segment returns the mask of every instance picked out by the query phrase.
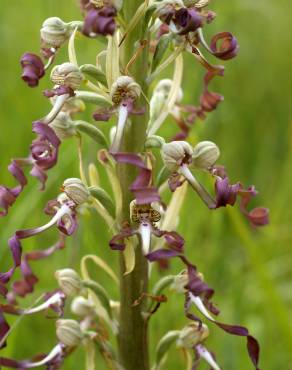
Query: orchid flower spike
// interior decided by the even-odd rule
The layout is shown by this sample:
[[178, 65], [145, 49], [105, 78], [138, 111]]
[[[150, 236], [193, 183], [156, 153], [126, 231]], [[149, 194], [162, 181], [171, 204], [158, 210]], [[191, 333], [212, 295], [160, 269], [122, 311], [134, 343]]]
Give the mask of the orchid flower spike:
[[118, 121], [115, 136], [112, 145], [111, 152], [114, 153], [118, 152], [121, 146], [124, 131], [127, 120], [129, 114], [133, 112], [134, 106], [135, 101], [140, 97], [141, 91], [141, 87], [129, 76], [120, 76], [113, 84], [111, 90], [110, 95], [113, 102], [118, 108]]

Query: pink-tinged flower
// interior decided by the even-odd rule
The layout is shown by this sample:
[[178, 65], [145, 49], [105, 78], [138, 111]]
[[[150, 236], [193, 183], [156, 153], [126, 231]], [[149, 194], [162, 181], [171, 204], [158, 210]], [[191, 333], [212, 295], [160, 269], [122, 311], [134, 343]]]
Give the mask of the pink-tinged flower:
[[210, 50], [211, 50], [213, 55], [220, 59], [224, 60], [228, 60], [233, 58], [237, 55], [239, 50], [239, 46], [235, 37], [229, 32], [222, 32], [217, 34], [212, 38], [210, 46]]
[[115, 8], [111, 6], [106, 7], [98, 8], [99, 9], [93, 8], [89, 10], [85, 17], [83, 29], [84, 34], [89, 37], [95, 37], [99, 35], [105, 36], [109, 35], [113, 35], [116, 29], [116, 25], [115, 18], [117, 12]]
[[[0, 283], [5, 284], [9, 281], [17, 267], [22, 266], [24, 269], [24, 274], [26, 273], [25, 269], [28, 268], [26, 264], [22, 265], [22, 251], [21, 240], [25, 239], [43, 232], [56, 225], [61, 232], [66, 235], [72, 235], [77, 227], [77, 212], [76, 210], [79, 205], [87, 201], [89, 194], [88, 190], [79, 179], [67, 179], [63, 184], [64, 192], [56, 200], [49, 202], [46, 212], [53, 216], [49, 222], [42, 226], [35, 228], [20, 230], [16, 231], [14, 235], [10, 238], [8, 242], [11, 252], [13, 260], [13, 266], [5, 273], [0, 273]], [[75, 180], [75, 185], [71, 181]]]
[[11, 207], [14, 203], [26, 184], [27, 184], [27, 180], [22, 170], [17, 161], [18, 160], [12, 160], [11, 164], [8, 167], [9, 172], [11, 173], [18, 182], [20, 184], [15, 187], [11, 188], [10, 188], [0, 185], [0, 217], [2, 216], [6, 216], [8, 212], [9, 207]]
[[37, 177], [40, 181], [42, 185], [41, 190], [44, 190], [45, 182], [47, 178], [46, 171], [51, 168], [57, 163], [59, 146], [61, 142], [54, 132], [52, 128], [42, 122], [38, 121], [33, 123], [33, 132], [37, 133], [38, 135], [37, 139], [34, 140], [31, 145], [31, 163], [33, 167], [30, 173], [33, 176]]
[[38, 86], [39, 80], [44, 76], [45, 72], [45, 68], [41, 58], [34, 54], [30, 53], [25, 53], [21, 58], [20, 62], [23, 70], [22, 77], [23, 81], [25, 81], [30, 87], [34, 87]]
[[164, 237], [165, 243], [173, 249], [182, 252], [184, 245], [184, 240], [177, 232], [160, 230], [155, 224], [160, 220], [160, 213], [151, 206], [151, 204], [144, 204], [140, 205], [135, 202], [133, 202], [131, 206], [131, 220], [136, 225], [132, 227], [128, 224], [125, 224], [121, 231], [110, 240], [109, 244], [112, 249], [117, 250], [125, 250], [125, 239], [133, 236], [134, 235], [138, 235], [141, 241], [142, 249], [145, 256], [149, 253], [151, 246], [151, 236], [159, 237]]

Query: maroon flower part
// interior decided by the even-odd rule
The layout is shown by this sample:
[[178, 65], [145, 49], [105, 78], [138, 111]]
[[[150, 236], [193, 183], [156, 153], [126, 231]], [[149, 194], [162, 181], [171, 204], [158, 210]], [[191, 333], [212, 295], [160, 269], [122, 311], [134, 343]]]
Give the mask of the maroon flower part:
[[230, 186], [228, 177], [227, 176], [223, 178], [218, 177], [215, 184], [216, 200], [216, 208], [223, 207], [229, 205], [233, 206], [236, 202], [237, 196], [241, 196], [240, 209], [243, 215], [248, 219], [252, 226], [256, 227], [261, 226], [267, 225], [269, 222], [269, 210], [263, 207], [259, 207], [255, 208], [250, 211], [247, 210], [247, 207], [252, 198], [258, 194], [254, 186], [251, 186], [245, 190], [239, 182]]
[[[0, 273], [0, 284], [7, 284], [11, 278], [15, 271], [19, 266], [23, 268], [23, 274], [31, 275], [26, 264], [22, 265], [22, 249], [21, 240], [25, 239], [43, 232], [55, 225], [57, 226], [60, 231], [66, 235], [72, 235], [77, 227], [76, 212], [76, 204], [72, 200], [65, 196], [64, 197], [60, 196], [56, 207], [54, 215], [50, 221], [46, 224], [42, 226], [35, 228], [20, 230], [16, 231], [14, 235], [9, 239], [8, 243], [12, 256], [13, 261], [13, 265], [8, 271], [4, 273]], [[35, 277], [30, 276], [30, 284], [35, 284]]]
[[[30, 266], [29, 261], [35, 261], [47, 258], [53, 254], [57, 251], [65, 247], [65, 235], [61, 233], [60, 234], [59, 240], [52, 246], [44, 250], [38, 250], [34, 251], [24, 254], [20, 267], [22, 276], [22, 280], [15, 281], [12, 286], [13, 296], [19, 296], [24, 297], [28, 294], [33, 292], [35, 286], [38, 281], [37, 276], [33, 272]], [[9, 297], [11, 301], [12, 299], [11, 293]]]
[[233, 185], [231, 185], [230, 186], [228, 177], [224, 177], [226, 178], [219, 178], [217, 179], [215, 184], [216, 202], [216, 208], [222, 207], [226, 207], [228, 204], [232, 206], [235, 204], [237, 197], [238, 192], [240, 188], [240, 183], [237, 183]]
[[139, 155], [132, 153], [125, 153], [119, 152], [121, 153], [111, 153], [115, 160], [119, 163], [128, 164], [133, 165], [139, 169], [139, 173], [137, 177], [132, 184], [130, 188], [134, 195], [136, 200], [137, 204], [149, 204], [153, 202], [160, 202], [160, 197], [158, 191], [155, 187], [151, 185], [152, 179], [152, 171], [146, 166], [144, 162]]
[[85, 17], [83, 29], [84, 34], [89, 37], [95, 37], [98, 35], [102, 35], [104, 36], [109, 35], [113, 35], [116, 29], [115, 17], [117, 12], [115, 8], [110, 6], [96, 9], [94, 8], [89, 10]]
[[70, 87], [66, 85], [60, 85], [53, 89], [43, 91], [43, 95], [49, 98], [51, 98], [55, 96], [59, 96], [68, 94], [70, 98], [71, 97], [76, 96], [74, 90]]
[[259, 207], [255, 208], [250, 211], [247, 210], [247, 207], [252, 198], [256, 196], [258, 193], [255, 188], [254, 186], [250, 186], [247, 190], [243, 189], [244, 188], [239, 189], [238, 194], [241, 198], [240, 207], [241, 211], [246, 217], [250, 222], [252, 226], [263, 226], [269, 223], [269, 209], [263, 207]]
[[26, 184], [27, 184], [27, 180], [17, 160], [12, 160], [11, 164], [8, 167], [9, 172], [10, 172], [18, 182], [20, 184], [13, 188], [9, 188], [2, 185], [0, 185], [0, 217], [2, 216], [6, 216], [8, 212], [9, 207], [11, 207], [14, 203]]
[[174, 20], [173, 20], [178, 29], [178, 34], [181, 35], [186, 35], [187, 33], [196, 31], [198, 28], [202, 26], [203, 20], [203, 19], [199, 13], [193, 8], [181, 8], [175, 12]]
[[136, 233], [129, 225], [125, 225], [120, 231], [118, 234], [114, 235], [112, 239], [109, 242], [109, 246], [110, 246], [112, 250], [116, 250], [123, 251], [125, 248], [125, 242], [124, 240], [132, 236]]
[[25, 53], [21, 58], [20, 62], [23, 70], [22, 77], [23, 81], [25, 81], [30, 87], [34, 87], [38, 86], [39, 80], [44, 76], [45, 72], [45, 68], [43, 63], [40, 57], [34, 54], [30, 53]]
[[6, 346], [6, 343], [5, 338], [10, 328], [3, 314], [1, 308], [0, 310], [0, 349]]
[[224, 60], [228, 60], [233, 58], [237, 55], [239, 50], [239, 46], [235, 37], [229, 32], [222, 32], [217, 34], [212, 38], [210, 46], [210, 50], [211, 50], [213, 55], [220, 59]]
[[218, 75], [219, 76], [223, 76], [224, 74], [224, 67], [220, 66], [217, 66], [217, 70], [209, 71], [205, 74], [204, 79], [204, 87], [202, 95], [200, 97], [200, 108], [203, 114], [206, 112], [210, 112], [216, 109], [219, 103], [224, 100], [223, 96], [219, 94], [214, 92], [210, 92], [208, 88], [209, 84], [214, 77]]

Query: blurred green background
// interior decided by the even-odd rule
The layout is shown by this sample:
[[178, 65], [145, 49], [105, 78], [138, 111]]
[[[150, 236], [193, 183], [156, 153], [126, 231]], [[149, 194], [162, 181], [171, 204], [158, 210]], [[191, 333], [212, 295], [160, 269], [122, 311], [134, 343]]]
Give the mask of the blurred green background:
[[[198, 122], [190, 139], [210, 139], [217, 143], [222, 153], [220, 163], [225, 164], [233, 182], [240, 180], [246, 185], [255, 184], [260, 193], [253, 205], [269, 206], [271, 214], [271, 225], [256, 231], [252, 230], [236, 209], [221, 209], [212, 213], [205, 208], [193, 192], [189, 191], [181, 216], [178, 231], [186, 238], [186, 254], [196, 263], [210, 285], [216, 289], [215, 301], [221, 309], [221, 321], [246, 325], [262, 344], [261, 369], [266, 370], [292, 369], [292, 332], [291, 328], [292, 290], [292, 208], [290, 204], [292, 181], [291, 81], [290, 77], [291, 63], [290, 2], [282, 0], [276, 1], [268, 0], [222, 1], [214, 0], [211, 7], [219, 16], [207, 29], [207, 37], [219, 31], [230, 31], [237, 36], [240, 46], [239, 56], [226, 64], [225, 78], [214, 80], [211, 90], [221, 92], [226, 99], [204, 123]], [[9, 185], [15, 184], [6, 168], [11, 158], [26, 156], [32, 139], [31, 122], [43, 116], [49, 110], [49, 103], [40, 91], [48, 86], [48, 77], [41, 81], [40, 89], [28, 89], [20, 78], [19, 58], [26, 51], [39, 52], [39, 29], [44, 19], [56, 15], [67, 21], [81, 18], [77, 3], [73, 0], [19, 0], [15, 2], [2, 0], [0, 15], [0, 66], [1, 76], [0, 99], [0, 125], [1, 183]], [[11, 264], [6, 241], [15, 229], [39, 225], [47, 220], [42, 211], [46, 201], [55, 197], [62, 182], [66, 177], [79, 176], [75, 142], [72, 138], [62, 145], [58, 167], [50, 171], [47, 192], [39, 193], [36, 179], [30, 178], [29, 184], [7, 217], [1, 220], [0, 246], [1, 272]], [[33, 268], [41, 279], [33, 297], [23, 303], [24, 306], [35, 299], [45, 290], [54, 289], [56, 285], [53, 275], [56, 269], [69, 266], [77, 268], [81, 256], [87, 253], [96, 253], [107, 261], [113, 268], [117, 267], [118, 253], [110, 251], [107, 243], [110, 236], [104, 221], [97, 217], [83, 217], [77, 234], [67, 242], [66, 249], [44, 261], [34, 263]], [[24, 318], [9, 339], [9, 345], [2, 355], [20, 358], [29, 357], [37, 352], [49, 350], [55, 342], [54, 320], [45, 320], [43, 315]], [[216, 352], [218, 361], [224, 369], [252, 369], [246, 353], [244, 339], [230, 336], [211, 326], [211, 334], [206, 346]], [[168, 330], [181, 328], [186, 322], [183, 313], [183, 299], [170, 294], [168, 303], [162, 306], [151, 323], [150, 345], [153, 350], [159, 338]], [[191, 58], [187, 58], [187, 67], [184, 73], [185, 103], [197, 103], [201, 85], [201, 67]], [[94, 56], [100, 45], [96, 40], [88, 40], [76, 42], [81, 62], [94, 63]], [[55, 241], [56, 234], [53, 230], [43, 235], [24, 242], [24, 249], [45, 248]], [[83, 354], [81, 348], [65, 362], [64, 369], [84, 369]], [[165, 368], [172, 370], [184, 368], [182, 356], [174, 350]], [[102, 273], [95, 270], [95, 275], [117, 300], [117, 291]], [[85, 154], [88, 162], [96, 162], [96, 148], [91, 145]], [[166, 130], [170, 136], [176, 131], [170, 119]], [[182, 266], [174, 262], [171, 271], [179, 273]], [[66, 61], [66, 50], [58, 56], [57, 62]], [[102, 359], [98, 358], [98, 369], [105, 369]]]

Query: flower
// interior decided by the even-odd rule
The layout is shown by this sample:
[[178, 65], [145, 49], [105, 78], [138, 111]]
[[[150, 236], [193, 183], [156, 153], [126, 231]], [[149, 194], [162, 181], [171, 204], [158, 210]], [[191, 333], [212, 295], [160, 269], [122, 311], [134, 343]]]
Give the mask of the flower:
[[144, 255], [146, 255], [149, 253], [151, 245], [151, 236], [153, 235], [159, 238], [163, 236], [167, 245], [176, 250], [182, 251], [184, 244], [184, 240], [177, 232], [173, 231], [167, 231], [161, 230], [157, 228], [156, 224], [160, 219], [160, 213], [153, 208], [150, 204], [144, 204], [140, 205], [133, 201], [131, 207], [131, 218], [136, 227], [130, 227], [129, 225], [125, 225], [120, 232], [111, 239], [109, 243], [110, 247], [115, 250], [125, 250], [125, 245], [124, 240], [129, 237], [131, 237], [134, 235], [138, 235], [141, 240], [141, 244]]
[[30, 53], [26, 53], [21, 57], [20, 61], [23, 72], [21, 78], [27, 83], [29, 87], [34, 87], [38, 86], [39, 80], [44, 76], [45, 72], [45, 68], [41, 58], [34, 54]]
[[[76, 208], [87, 200], [85, 197], [81, 198], [78, 196], [73, 199], [68, 197], [69, 196], [65, 193], [59, 195], [57, 199], [49, 202], [45, 212], [53, 216], [52, 219], [45, 225], [35, 228], [21, 230], [17, 230], [14, 235], [10, 238], [8, 242], [11, 252], [13, 260], [13, 266], [5, 273], [0, 273], [0, 283], [5, 284], [9, 281], [14, 272], [17, 267], [21, 266], [22, 260], [22, 251], [21, 240], [39, 234], [56, 225], [61, 232], [66, 235], [72, 235], [77, 227], [76, 215], [77, 216]], [[63, 184], [63, 188], [66, 189], [66, 185]], [[72, 195], [72, 191], [68, 193]]]
[[202, 21], [203, 19], [201, 15], [193, 8], [181, 8], [175, 12], [174, 19], [173, 21], [177, 29], [177, 33], [180, 35], [185, 35], [189, 33], [189, 32], [193, 32], [197, 30], [198, 28], [202, 26]]
[[111, 148], [111, 152], [116, 153], [120, 148], [124, 130], [127, 120], [128, 116], [133, 110], [133, 106], [134, 102], [138, 99], [141, 93], [141, 88], [131, 77], [127, 76], [121, 76], [112, 84], [110, 95], [113, 102], [118, 108], [118, 121], [116, 131]]

